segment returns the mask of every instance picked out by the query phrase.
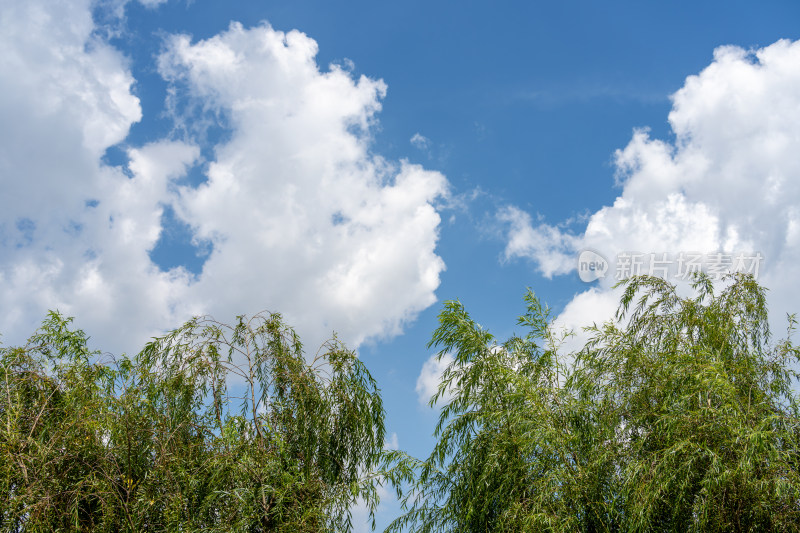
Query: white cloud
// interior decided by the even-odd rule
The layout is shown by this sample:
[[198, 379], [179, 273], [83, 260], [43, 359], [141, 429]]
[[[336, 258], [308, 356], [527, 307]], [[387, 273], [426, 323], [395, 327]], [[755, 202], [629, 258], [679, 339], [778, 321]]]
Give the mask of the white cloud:
[[385, 441], [384, 445], [384, 449], [389, 450], [399, 450], [399, 441], [398, 436], [396, 432], [392, 432], [389, 438]]
[[[423, 365], [417, 380], [415, 389], [418, 396], [418, 400], [421, 405], [428, 405], [432, 397], [438, 390], [442, 375], [448, 366], [453, 363], [454, 358], [451, 354], [447, 353], [440, 358], [436, 354], [431, 356]], [[452, 395], [446, 392], [438, 403], [445, 404], [450, 401]]]
[[[401, 332], [403, 325], [432, 303], [444, 264], [435, 252], [440, 219], [433, 204], [448, 193], [445, 176], [405, 162], [392, 163], [370, 153], [371, 129], [386, 89], [383, 81], [353, 77], [336, 66], [323, 73], [315, 62], [316, 42], [299, 32], [280, 33], [265, 25], [248, 30], [234, 23], [227, 32], [195, 44], [186, 36], [174, 36], [159, 61], [159, 70], [170, 83], [174, 103], [194, 102], [197, 109], [225, 119], [230, 130], [228, 141], [213, 147], [206, 184], [194, 189], [177, 181], [199, 158], [200, 148], [192, 143], [161, 140], [128, 151], [130, 162], [126, 171], [100, 163], [106, 148], [124, 140], [131, 125], [142, 117], [139, 102], [131, 91], [134, 81], [125, 58], [97, 36], [87, 2], [53, 6], [33, 2], [3, 2], [0, 39], [5, 52], [0, 59], [0, 176], [4, 193], [0, 199], [0, 297], [5, 304], [0, 326], [6, 343], [23, 340], [52, 307], [73, 315], [104, 350], [132, 350], [161, 328], [176, 326], [192, 314], [210, 313], [224, 320], [265, 309], [282, 312], [313, 350], [335, 329], [351, 345]], [[213, 242], [213, 250], [201, 274], [195, 278], [180, 267], [163, 273], [148, 258], [161, 233], [161, 217], [166, 204], [191, 226], [197, 239]]]
[[[779, 317], [796, 307], [798, 294], [793, 282], [800, 273], [800, 251], [797, 228], [800, 199], [800, 143], [800, 42], [780, 41], [768, 47], [750, 52], [730, 45], [716, 49], [713, 63], [696, 76], [691, 76], [674, 96], [669, 121], [675, 136], [674, 143], [651, 138], [646, 130], [636, 130], [630, 143], [616, 153], [617, 179], [623, 190], [615, 202], [591, 215], [583, 235], [570, 235], [543, 224], [536, 226], [522, 215], [505, 216], [510, 229], [506, 253], [508, 257], [521, 256], [535, 260], [543, 273], [561, 273], [582, 248], [591, 248], [613, 260], [619, 252], [633, 251], [677, 254], [681, 252], [760, 252], [764, 257], [759, 279], [772, 290], [770, 300], [772, 313]], [[597, 309], [596, 319], [609, 313], [608, 296], [600, 296], [615, 280], [613, 263], [610, 274], [596, 290], [579, 295], [564, 311], [570, 322], [593, 315], [588, 309]]]
[[[97, 160], [108, 145], [121, 141], [127, 134], [130, 125], [141, 118], [139, 100], [129, 92], [133, 81], [121, 55], [92, 36], [92, 23], [87, 1], [76, 5], [5, 1], [0, 10], [0, 89], [0, 117], [3, 127], [0, 131], [0, 178], [3, 188], [1, 222], [13, 224], [17, 218], [31, 216], [57, 218], [74, 209], [97, 185]], [[48, 178], [47, 188], [42, 186], [39, 176]]]
[[[0, 182], [3, 192], [0, 198], [0, 295], [4, 308], [0, 328], [7, 342], [23, 340], [50, 308], [79, 312], [81, 323], [107, 326], [107, 337], [125, 341], [132, 329], [144, 334], [151, 314], [140, 306], [156, 309], [180, 274], [164, 275], [152, 267], [145, 248], [157, 235], [160, 210], [156, 197], [165, 177], [137, 175], [130, 180], [117, 169], [105, 167], [99, 161], [106, 147], [124, 139], [131, 125], [142, 117], [139, 101], [130, 91], [134, 82], [123, 56], [94, 35], [89, 2], [59, 3], [25, 2], [4, 2], [0, 11], [0, 104]], [[145, 162], [151, 149], [142, 148], [139, 160]], [[150, 295], [155, 302], [142, 302]]]
[[431, 148], [431, 140], [417, 132], [411, 137], [410, 142], [413, 146], [420, 150], [424, 152], [429, 153]]
[[508, 241], [505, 251], [506, 260], [516, 257], [527, 257], [533, 259], [537, 262], [540, 271], [545, 277], [550, 278], [555, 274], [563, 274], [569, 272], [574, 266], [575, 261], [573, 251], [575, 238], [562, 232], [558, 228], [544, 224], [534, 227], [530, 215], [513, 206], [507, 206], [498, 213], [498, 219], [509, 226], [508, 235]]
[[553, 322], [554, 329], [558, 336], [565, 332], [571, 333], [559, 346], [558, 352], [563, 355], [573, 354], [581, 349], [590, 338], [590, 334], [584, 328], [594, 325], [600, 326], [607, 320], [614, 316], [618, 306], [622, 290], [605, 289], [605, 290], [592, 287], [587, 290], [574, 296], [564, 309]]
[[298, 31], [283, 33], [264, 26], [247, 30], [234, 23], [226, 33], [192, 45], [186, 36], [175, 37], [159, 64], [165, 77], [213, 110], [227, 117], [233, 132], [229, 143], [218, 147], [208, 173], [209, 182], [196, 189], [182, 188], [178, 208], [180, 215], [197, 229], [198, 236], [213, 241], [214, 249], [194, 290], [215, 300], [215, 307], [226, 315], [266, 307], [279, 310], [302, 330], [327, 335], [335, 328], [348, 343], [359, 344], [367, 338], [400, 333], [403, 323], [434, 302], [443, 262], [435, 253], [440, 218], [432, 204], [447, 191], [444, 176], [407, 163], [393, 164], [369, 154], [370, 130], [386, 88], [382, 81], [362, 77], [356, 80], [338, 67], [321, 73], [315, 61], [317, 43]]

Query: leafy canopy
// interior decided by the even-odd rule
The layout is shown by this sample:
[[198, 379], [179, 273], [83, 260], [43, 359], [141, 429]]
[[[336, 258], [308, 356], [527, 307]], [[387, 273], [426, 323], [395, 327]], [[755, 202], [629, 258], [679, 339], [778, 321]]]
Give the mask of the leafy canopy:
[[518, 320], [525, 333], [501, 343], [479, 326], [459, 302], [446, 302], [430, 344], [453, 357], [430, 404], [443, 400], [434, 448], [426, 460], [417, 460], [399, 451], [384, 452], [384, 413], [377, 384], [354, 354], [334, 339], [308, 364], [298, 337], [275, 313], [239, 318], [233, 326], [200, 317], [147, 345], [136, 357], [114, 359], [89, 350], [85, 333], [69, 329], [70, 321], [53, 312], [25, 346], [0, 349], [0, 529], [10, 531], [341, 531], [351, 529], [350, 507], [360, 498], [374, 514], [380, 483], [391, 483], [403, 497], [404, 512], [388, 531], [797, 531], [800, 527], [800, 480], [797, 469], [800, 416], [796, 394], [798, 350], [789, 340], [771, 343], [764, 292], [749, 276], [730, 277], [722, 288], [699, 275], [693, 297], [681, 297], [674, 286], [656, 277], [628, 279], [615, 321], [590, 329], [591, 341], [577, 353], [563, 354], [547, 310], [529, 290], [526, 313]]
[[680, 297], [675, 287], [657, 277], [638, 277], [627, 280], [616, 321], [590, 329], [591, 340], [580, 352], [564, 355], [558, 351], [565, 337], [554, 334], [548, 311], [529, 290], [526, 296], [527, 310], [518, 322], [527, 332], [501, 343], [479, 326], [459, 302], [446, 302], [430, 344], [453, 358], [430, 405], [442, 398], [452, 398], [440, 411], [436, 445], [424, 462], [394, 451], [387, 466], [392, 473], [410, 483], [404, 495], [404, 513], [388, 530], [437, 531], [795, 531], [800, 529], [800, 481], [798, 474], [798, 404], [793, 389], [799, 352], [788, 340], [771, 345], [764, 292], [750, 276], [727, 277], [725, 287], [716, 289], [707, 277], [696, 277], [693, 297]]
[[299, 338], [276, 314], [260, 314], [229, 326], [207, 318], [196, 318], [166, 336], [152, 340], [135, 358], [110, 359], [88, 349], [85, 333], [69, 329], [70, 320], [51, 312], [39, 331], [22, 347], [0, 348], [0, 531], [182, 531], [186, 530], [263, 532], [338, 531], [350, 529], [350, 507], [360, 497], [373, 512], [378, 500], [374, 471], [381, 457], [384, 440], [384, 412], [377, 385], [359, 359], [334, 338], [311, 364], [305, 362]]

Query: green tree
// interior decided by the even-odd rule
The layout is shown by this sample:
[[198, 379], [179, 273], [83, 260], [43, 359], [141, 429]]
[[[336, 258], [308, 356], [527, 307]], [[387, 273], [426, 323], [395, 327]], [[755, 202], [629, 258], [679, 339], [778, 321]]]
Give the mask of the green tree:
[[788, 340], [771, 345], [764, 292], [749, 276], [731, 277], [717, 293], [708, 277], [697, 277], [694, 297], [680, 298], [674, 286], [656, 277], [628, 279], [616, 321], [591, 329], [592, 339], [581, 351], [569, 355], [558, 352], [563, 339], [553, 333], [548, 311], [529, 291], [527, 312], [518, 322], [527, 332], [500, 344], [470, 318], [460, 302], [446, 302], [430, 344], [454, 356], [431, 403], [448, 394], [452, 399], [441, 409], [434, 450], [423, 462], [396, 451], [389, 459], [392, 473], [410, 483], [404, 498], [405, 513], [388, 530], [441, 531], [795, 531], [800, 529], [800, 485], [797, 456], [800, 419], [792, 386], [798, 377], [793, 368], [799, 352]]
[[260, 314], [230, 326], [201, 317], [148, 344], [135, 358], [110, 359], [88, 349], [85, 333], [69, 329], [70, 320], [52, 312], [39, 330], [24, 347], [0, 348], [0, 529], [7, 531], [325, 531], [350, 530], [350, 507], [360, 497], [373, 512], [378, 502], [374, 471], [381, 458], [384, 436], [384, 413], [377, 385], [355, 354], [333, 339], [310, 365], [305, 360], [299, 338], [276, 314]]

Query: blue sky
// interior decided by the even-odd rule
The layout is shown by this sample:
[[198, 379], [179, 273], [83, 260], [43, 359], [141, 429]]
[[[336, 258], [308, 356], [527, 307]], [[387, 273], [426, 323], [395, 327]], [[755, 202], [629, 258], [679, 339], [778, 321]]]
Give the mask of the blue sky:
[[[393, 442], [417, 456], [428, 453], [436, 413], [422, 402], [437, 374], [427, 344], [443, 300], [460, 298], [478, 321], [502, 339], [513, 333], [526, 286], [551, 305], [560, 325], [573, 328], [609, 318], [617, 298], [610, 275], [587, 285], [575, 271], [579, 251], [590, 248], [608, 260], [613, 275], [621, 252], [666, 253], [674, 264], [681, 253], [761, 255], [759, 278], [769, 289], [776, 326], [799, 298], [794, 275], [800, 272], [800, 57], [800, 7], [794, 2], [416, 2], [90, 1], [0, 0], [0, 123], [0, 330], [7, 345], [23, 341], [53, 307], [73, 316], [103, 350], [133, 352], [152, 335], [203, 312], [223, 320], [264, 309], [282, 312], [314, 350], [333, 330], [358, 351], [383, 388]], [[397, 510], [388, 503], [380, 524]]]

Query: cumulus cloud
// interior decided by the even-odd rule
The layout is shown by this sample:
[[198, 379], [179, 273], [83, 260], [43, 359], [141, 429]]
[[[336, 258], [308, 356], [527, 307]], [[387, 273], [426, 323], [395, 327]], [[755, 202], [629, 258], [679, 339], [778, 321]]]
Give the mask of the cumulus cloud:
[[[433, 355], [424, 363], [417, 380], [415, 389], [418, 396], [418, 400], [421, 405], [427, 405], [433, 396], [438, 390], [442, 375], [448, 366], [453, 363], [454, 358], [450, 353], [445, 353], [440, 359], [437, 354]], [[446, 393], [439, 401], [440, 404], [446, 404], [452, 396]]]
[[[132, 350], [161, 328], [175, 326], [193, 314], [210, 313], [224, 320], [265, 309], [282, 312], [289, 323], [297, 326], [312, 350], [335, 330], [351, 345], [400, 333], [404, 324], [433, 302], [444, 264], [435, 251], [440, 220], [434, 204], [447, 194], [447, 181], [442, 175], [405, 162], [388, 161], [370, 152], [371, 132], [386, 89], [383, 81], [353, 76], [335, 65], [325, 72], [316, 64], [316, 41], [297, 31], [283, 33], [265, 25], [249, 29], [233, 23], [227, 32], [197, 43], [186, 36], [170, 37], [157, 67], [170, 86], [170, 106], [176, 120], [197, 118], [196, 125], [222, 121], [229, 134], [216, 146], [202, 146], [206, 138], [195, 124], [183, 141], [156, 138], [148, 144], [128, 148], [125, 168], [102, 163], [106, 149], [125, 140], [130, 127], [143, 116], [127, 59], [102, 39], [92, 20], [89, 1], [67, 4], [1, 2], [0, 39], [5, 53], [0, 58], [0, 178], [4, 192], [0, 202], [0, 293], [5, 311], [0, 321], [5, 342], [20, 342], [52, 307], [70, 314], [107, 350]], [[194, 240], [211, 244], [212, 252], [197, 277], [179, 266], [164, 273], [149, 257], [164, 230], [162, 217], [167, 206], [192, 230]], [[200, 162], [207, 171], [204, 184], [187, 186], [184, 174]]]
[[615, 289], [593, 287], [576, 295], [565, 307], [553, 322], [553, 327], [558, 334], [567, 333], [571, 334], [558, 346], [558, 352], [565, 355], [575, 353], [585, 346], [590, 339], [590, 333], [583, 328], [595, 325], [600, 326], [607, 320], [614, 316], [618, 307], [622, 292], [621, 288]]
[[216, 308], [231, 314], [244, 307], [269, 306], [284, 312], [288, 320], [304, 330], [337, 330], [347, 342], [358, 344], [367, 338], [398, 334], [403, 324], [433, 302], [444, 262], [434, 253], [440, 219], [433, 202], [447, 193], [444, 176], [404, 162], [394, 164], [369, 154], [370, 129], [386, 89], [384, 82], [363, 77], [356, 80], [336, 66], [322, 73], [315, 62], [316, 42], [300, 32], [281, 33], [266, 25], [249, 29], [233, 23], [227, 32], [195, 44], [186, 36], [175, 37], [159, 62], [161, 73], [190, 98], [202, 99], [205, 108], [225, 117], [232, 131], [230, 141], [217, 147], [208, 171], [208, 181], [198, 188], [182, 187], [177, 207], [179, 215], [196, 229], [198, 237], [212, 241], [214, 249], [194, 290], [214, 299]]
[[[141, 119], [139, 99], [130, 92], [134, 81], [123, 56], [95, 35], [88, 1], [71, 3], [4, 2], [0, 11], [0, 42], [4, 51], [0, 59], [0, 158], [0, 292], [4, 309], [0, 324], [5, 339], [19, 341], [29, 334], [47, 309], [80, 310], [87, 324], [92, 323], [89, 315], [101, 317], [110, 312], [117, 318], [112, 337], [123, 338], [132, 320], [148, 315], [136, 306], [146, 294], [164, 295], [163, 286], [172, 284], [148, 262], [145, 246], [158, 236], [159, 205], [153, 202], [165, 177], [140, 175], [152, 150], [144, 147], [136, 158], [140, 165], [131, 180], [118, 169], [104, 166], [99, 161], [106, 148], [125, 139], [131, 125]], [[119, 301], [123, 293], [132, 297], [132, 301]]]
[[[623, 191], [612, 205], [604, 207], [591, 216], [582, 235], [571, 235], [543, 224], [535, 225], [512, 207], [505, 219], [508, 224], [507, 256], [530, 257], [544, 274], [561, 274], [581, 249], [592, 248], [611, 261], [609, 276], [599, 282], [598, 287], [577, 296], [561, 315], [564, 322], [575, 324], [592, 316], [609, 313], [609, 289], [620, 267], [619, 254], [625, 252], [656, 253], [675, 267], [681, 251], [702, 254], [707, 267], [716, 253], [723, 252], [723, 271], [735, 265], [737, 255], [761, 253], [759, 280], [771, 289], [771, 309], [778, 318], [795, 306], [798, 294], [793, 284], [799, 272], [800, 239], [798, 207], [800, 199], [800, 115], [800, 42], [781, 41], [751, 52], [734, 46], [718, 47], [713, 62], [699, 74], [688, 77], [683, 87], [674, 96], [669, 122], [676, 138], [672, 142], [651, 138], [647, 130], [636, 130], [627, 146], [615, 153], [616, 178]], [[651, 256], [644, 256], [645, 265], [653, 265]], [[670, 277], [680, 276], [680, 272], [671, 271]]]

